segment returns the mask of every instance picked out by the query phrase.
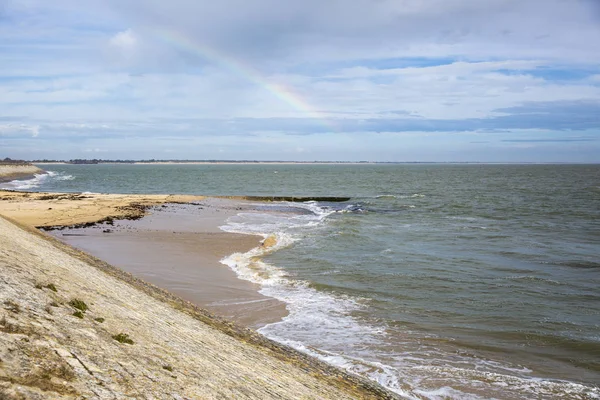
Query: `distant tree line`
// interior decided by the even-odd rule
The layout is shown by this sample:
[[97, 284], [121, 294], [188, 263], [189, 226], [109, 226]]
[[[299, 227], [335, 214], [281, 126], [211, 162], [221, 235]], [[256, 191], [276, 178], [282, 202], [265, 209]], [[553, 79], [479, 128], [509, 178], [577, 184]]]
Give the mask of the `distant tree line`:
[[135, 160], [114, 160], [92, 159], [77, 159], [65, 160], [43, 159], [39, 159], [35, 160], [32, 160], [31, 163], [56, 163], [79, 164], [90, 164], [111, 163], [135, 163]]
[[89, 164], [110, 163], [133, 163], [136, 161], [132, 160], [113, 160], [91, 159], [92, 160], [84, 159], [72, 159], [68, 161], [68, 163], [73, 164]]
[[7, 157], [2, 160], [0, 160], [0, 164], [9, 165], [19, 165], [28, 164], [30, 163], [24, 160], [15, 160]]
[[[272, 163], [291, 162], [284, 160], [229, 160], [207, 159], [202, 160], [178, 159], [153, 159], [131, 160], [125, 160], [119, 159], [115, 160], [107, 159], [73, 159], [67, 160], [45, 159], [36, 159], [31, 161], [17, 160], [12, 160], [7, 157], [4, 161], [0, 160], [0, 163], [22, 164], [25, 163], [55, 163], [78, 164], [91, 164], [114, 163], [121, 164], [144, 163], [189, 163], [193, 162], [210, 163]], [[332, 164], [352, 162], [353, 163], [373, 163], [370, 161], [291, 161], [294, 163], [302, 164], [325, 163]], [[389, 162], [376, 162], [379, 163], [391, 163]]]

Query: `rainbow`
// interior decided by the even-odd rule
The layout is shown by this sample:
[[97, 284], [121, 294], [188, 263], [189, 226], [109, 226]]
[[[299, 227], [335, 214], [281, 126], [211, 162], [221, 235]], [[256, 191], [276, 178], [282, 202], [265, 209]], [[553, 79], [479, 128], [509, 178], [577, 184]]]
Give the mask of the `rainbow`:
[[328, 131], [336, 131], [335, 126], [325, 117], [311, 106], [298, 95], [294, 93], [289, 89], [281, 85], [273, 84], [265, 77], [253, 68], [243, 64], [239, 61], [206, 45], [193, 41], [180, 33], [160, 28], [156, 28], [154, 32], [157, 38], [161, 41], [167, 44], [199, 56], [217, 64], [225, 68], [229, 71], [263, 88], [279, 99], [288, 104], [293, 108], [310, 117], [319, 121], [326, 127]]

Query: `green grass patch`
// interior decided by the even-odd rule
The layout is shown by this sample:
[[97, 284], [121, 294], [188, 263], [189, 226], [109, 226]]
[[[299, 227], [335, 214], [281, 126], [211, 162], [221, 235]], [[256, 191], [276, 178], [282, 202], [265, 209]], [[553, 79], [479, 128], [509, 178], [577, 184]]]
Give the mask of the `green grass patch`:
[[120, 333], [116, 335], [111, 336], [113, 337], [112, 338], [121, 343], [124, 343], [132, 345], [134, 344], [134, 341], [130, 338], [128, 334], [124, 333]]
[[88, 310], [88, 306], [87, 305], [84, 301], [78, 299], [74, 299], [69, 302], [69, 304], [73, 307], [83, 312], [84, 312]]

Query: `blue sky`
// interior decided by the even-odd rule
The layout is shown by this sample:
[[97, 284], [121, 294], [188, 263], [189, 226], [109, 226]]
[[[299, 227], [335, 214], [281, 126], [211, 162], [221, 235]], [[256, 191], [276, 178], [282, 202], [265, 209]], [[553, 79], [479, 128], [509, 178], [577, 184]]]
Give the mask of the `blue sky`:
[[223, 0], [219, 2], [199, 0], [92, 0], [80, 1], [0, 0], [0, 158], [109, 158], [399, 161], [564, 162], [600, 162], [600, 0], [309, 0], [285, 3], [279, 0]]

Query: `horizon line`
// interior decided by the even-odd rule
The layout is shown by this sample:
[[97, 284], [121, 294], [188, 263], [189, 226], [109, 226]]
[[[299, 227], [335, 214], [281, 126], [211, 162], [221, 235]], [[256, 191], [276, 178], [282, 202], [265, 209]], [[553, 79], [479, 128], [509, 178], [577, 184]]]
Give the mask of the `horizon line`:
[[76, 165], [81, 164], [98, 164], [102, 163], [111, 164], [132, 164], [137, 163], [150, 164], [165, 163], [169, 164], [200, 163], [209, 164], [230, 163], [273, 164], [277, 163], [298, 164], [526, 164], [541, 165], [554, 164], [593, 165], [600, 164], [600, 161], [592, 162], [562, 161], [457, 161], [453, 160], [449, 161], [381, 161], [361, 160], [357, 161], [345, 160], [319, 160], [307, 161], [285, 160], [255, 160], [241, 159], [237, 160], [195, 159], [73, 159], [67, 160], [45, 159], [36, 159], [32, 160], [17, 160], [24, 161], [34, 164], [55, 163], [60, 163]]

